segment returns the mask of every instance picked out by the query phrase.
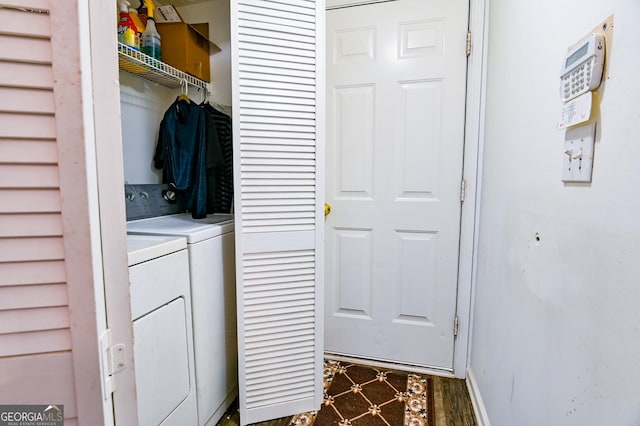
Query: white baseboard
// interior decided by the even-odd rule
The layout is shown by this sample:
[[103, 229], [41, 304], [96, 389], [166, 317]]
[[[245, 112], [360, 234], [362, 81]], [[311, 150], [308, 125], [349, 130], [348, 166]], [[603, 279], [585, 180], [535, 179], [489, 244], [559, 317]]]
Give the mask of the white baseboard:
[[472, 369], [468, 366], [467, 371], [466, 384], [470, 397], [478, 426], [490, 426], [490, 421], [478, 387], [476, 379]]

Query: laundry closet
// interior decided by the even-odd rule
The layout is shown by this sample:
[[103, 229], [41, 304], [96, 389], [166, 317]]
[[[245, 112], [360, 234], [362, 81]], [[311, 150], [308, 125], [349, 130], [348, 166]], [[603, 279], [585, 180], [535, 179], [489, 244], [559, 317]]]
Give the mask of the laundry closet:
[[[123, 169], [133, 330], [133, 344], [138, 418], [141, 424], [215, 424], [235, 398], [239, 397], [242, 424], [318, 409], [322, 396], [322, 296], [316, 285], [322, 275], [322, 212], [320, 208], [322, 153], [315, 145], [321, 131], [322, 111], [318, 81], [322, 81], [315, 40], [322, 40], [320, 5], [312, 1], [246, 1], [236, 6], [227, 0], [166, 0], [156, 6], [173, 5], [186, 24], [207, 24], [210, 47], [210, 81], [200, 80], [171, 67], [161, 66], [119, 45], [119, 75]], [[219, 167], [233, 167], [234, 194], [232, 208], [197, 220], [175, 201], [177, 191], [163, 182], [163, 172], [154, 165], [160, 124], [165, 113], [178, 97], [189, 97], [191, 105], [208, 104], [223, 121], [226, 115], [233, 133], [233, 164], [223, 164]], [[157, 294], [168, 277], [192, 288], [189, 294], [175, 290], [162, 297]], [[115, 419], [125, 396], [114, 391]], [[178, 253], [184, 262], [176, 265], [163, 263]], [[110, 288], [107, 281], [105, 289], [109, 321]], [[157, 306], [137, 307], [155, 299]]]

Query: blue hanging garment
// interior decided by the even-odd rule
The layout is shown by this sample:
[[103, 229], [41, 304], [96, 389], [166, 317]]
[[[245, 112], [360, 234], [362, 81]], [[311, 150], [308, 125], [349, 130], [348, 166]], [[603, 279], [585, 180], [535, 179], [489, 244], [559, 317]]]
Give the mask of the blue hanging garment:
[[155, 168], [163, 169], [163, 183], [167, 183], [175, 187], [181, 203], [190, 211], [194, 219], [205, 218], [207, 213], [207, 166], [206, 143], [206, 113], [196, 104], [187, 100], [178, 98], [167, 110], [160, 125], [160, 129], [154, 159]]

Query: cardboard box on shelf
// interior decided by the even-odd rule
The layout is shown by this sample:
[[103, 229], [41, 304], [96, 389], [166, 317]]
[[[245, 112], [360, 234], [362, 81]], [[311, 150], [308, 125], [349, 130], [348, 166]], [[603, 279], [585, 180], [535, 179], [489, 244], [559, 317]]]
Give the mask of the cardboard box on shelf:
[[219, 47], [208, 39], [208, 24], [190, 24], [183, 22], [172, 22], [170, 23], [157, 23], [157, 29], [161, 36], [161, 53], [163, 62], [205, 81], [210, 82], [210, 68], [209, 55], [220, 51]]

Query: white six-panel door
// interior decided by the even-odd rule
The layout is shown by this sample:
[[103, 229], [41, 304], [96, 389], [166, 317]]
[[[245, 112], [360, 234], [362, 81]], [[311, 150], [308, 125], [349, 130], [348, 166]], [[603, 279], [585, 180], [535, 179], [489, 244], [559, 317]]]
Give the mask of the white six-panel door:
[[400, 0], [327, 11], [327, 200], [333, 207], [326, 223], [326, 351], [339, 354], [451, 370], [453, 366], [454, 328], [457, 282], [465, 101], [466, 63], [465, 43], [468, 18], [468, 0]]
[[239, 392], [241, 423], [246, 424], [319, 409], [322, 400], [323, 314], [322, 305], [323, 245], [323, 135], [322, 106], [324, 73], [321, 68], [324, 37], [324, 0], [239, 0], [231, 2], [231, 20], [233, 71], [233, 117], [238, 325]]

